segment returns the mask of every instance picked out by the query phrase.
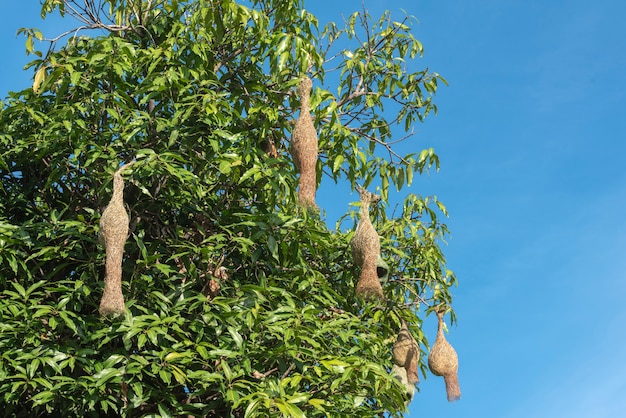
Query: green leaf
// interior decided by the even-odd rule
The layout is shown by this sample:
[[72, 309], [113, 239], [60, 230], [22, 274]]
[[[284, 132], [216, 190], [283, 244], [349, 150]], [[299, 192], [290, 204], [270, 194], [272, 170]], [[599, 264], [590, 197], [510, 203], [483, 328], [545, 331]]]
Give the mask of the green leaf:
[[227, 328], [233, 339], [238, 349], [241, 349], [243, 345], [243, 338], [231, 325]]
[[106, 368], [93, 375], [97, 386], [103, 386], [109, 381], [117, 377], [121, 377], [123, 374], [123, 370], [116, 368]]
[[232, 171], [231, 162], [227, 160], [223, 160], [219, 163], [219, 167], [218, 168], [221, 173], [225, 175], [229, 175], [231, 172]]
[[34, 93], [38, 95], [41, 86], [45, 78], [46, 74], [46, 67], [43, 66], [39, 68], [39, 69], [35, 74], [32, 88]]
[[172, 373], [164, 368], [161, 368], [158, 373], [160, 375], [159, 376], [163, 382], [169, 385], [171, 383]]
[[268, 246], [269, 249], [272, 256], [275, 260], [279, 260], [278, 247], [276, 239], [272, 236], [268, 236], [267, 242]]
[[220, 363], [222, 371], [223, 371], [224, 375], [229, 382], [232, 381], [233, 377], [233, 374], [231, 369], [227, 361], [223, 359]]
[[34, 45], [33, 38], [31, 34], [28, 34], [27, 36], [26, 45], [26, 49], [27, 53], [32, 53], [34, 49]]
[[22, 285], [16, 282], [11, 282], [11, 284], [15, 289], [21, 298], [25, 299], [27, 298], [27, 294], [26, 291]]
[[171, 362], [181, 358], [183, 358], [187, 355], [186, 354], [175, 352], [171, 352], [166, 355], [164, 360], [167, 362]]
[[64, 322], [67, 327], [71, 329], [74, 333], [78, 333], [78, 329], [75, 323], [70, 317], [70, 313], [69, 313], [65, 311], [59, 311], [59, 316]]
[[167, 407], [161, 403], [159, 403], [158, 406], [158, 410], [161, 418], [172, 418], [174, 417]]
[[34, 407], [35, 406], [46, 404], [52, 400], [53, 400], [55, 395], [53, 391], [42, 391], [33, 395], [31, 399], [33, 403]]
[[262, 401], [262, 399], [258, 398], [260, 399], [256, 399], [249, 403], [244, 412], [244, 417], [252, 417], [257, 416], [257, 411]]
[[326, 414], [326, 410], [324, 408], [324, 406], [328, 404], [325, 400], [316, 398], [312, 398], [307, 401], [307, 403], [311, 405], [316, 409]]
[[186, 383], [187, 379], [187, 377], [184, 371], [179, 367], [174, 365], [170, 365], [170, 369], [172, 372], [172, 374], [177, 382], [182, 385]]
[[335, 159], [333, 163], [333, 173], [338, 173], [344, 161], [344, 159], [343, 155], [339, 154]]
[[353, 406], [356, 408], [360, 406], [364, 401], [365, 400], [365, 396], [355, 396], [353, 402]]

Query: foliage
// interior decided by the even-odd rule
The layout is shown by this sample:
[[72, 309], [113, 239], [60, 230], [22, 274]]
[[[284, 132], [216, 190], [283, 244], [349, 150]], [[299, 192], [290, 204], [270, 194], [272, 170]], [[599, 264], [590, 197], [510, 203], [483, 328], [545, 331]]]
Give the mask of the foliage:
[[[44, 0], [41, 16], [55, 12], [80, 18], [82, 26], [65, 38], [52, 39], [48, 52], [36, 51], [34, 39], [44, 39], [38, 30], [24, 29], [35, 75], [33, 87], [10, 95], [0, 109], [0, 401], [5, 416], [278, 416], [371, 416], [386, 411], [395, 416], [406, 409], [402, 386], [390, 375], [392, 346], [402, 318], [407, 322], [424, 351], [429, 345], [420, 328], [425, 306], [450, 305], [454, 275], [446, 269], [438, 242], [448, 231], [435, 215], [446, 208], [435, 198], [407, 195], [400, 215], [390, 217], [381, 206], [372, 213], [392, 275], [384, 287], [387, 303], [363, 302], [353, 295], [358, 272], [351, 264], [349, 246], [355, 228], [330, 230], [318, 214], [300, 210], [296, 204], [297, 177], [288, 153], [288, 140], [298, 105], [293, 89], [304, 72], [315, 81], [311, 102], [320, 140], [317, 181], [378, 184], [385, 202], [393, 185], [399, 190], [439, 160], [431, 148], [409, 156], [394, 151], [391, 133], [403, 128], [410, 136], [414, 124], [436, 109], [430, 99], [442, 78], [426, 70], [410, 74], [404, 64], [422, 55], [422, 47], [409, 30], [410, 17], [396, 23], [388, 13], [376, 21], [366, 12], [355, 12], [340, 30], [333, 22], [322, 29], [300, 1], [169, 0], [101, 1]], [[97, 314], [104, 270], [104, 248], [97, 242], [99, 218], [111, 195], [113, 171], [131, 160], [137, 161], [125, 174], [125, 201], [132, 220], [123, 263], [123, 287], [128, 314], [106, 320]], [[262, 151], [271, 142], [280, 152], [275, 158]], [[338, 226], [356, 217], [349, 211]], [[82, 37], [87, 29], [105, 31]]]

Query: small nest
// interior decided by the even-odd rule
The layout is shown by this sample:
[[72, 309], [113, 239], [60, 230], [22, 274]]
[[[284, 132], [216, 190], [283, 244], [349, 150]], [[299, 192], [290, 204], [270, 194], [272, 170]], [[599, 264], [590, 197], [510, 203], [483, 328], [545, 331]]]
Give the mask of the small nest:
[[105, 245], [106, 255], [104, 289], [99, 308], [101, 316], [115, 316], [123, 314], [125, 310], [124, 298], [122, 291], [122, 263], [125, 243], [128, 235], [129, 225], [129, 217], [126, 211], [123, 198], [124, 182], [120, 172], [131, 164], [127, 164], [115, 172], [113, 179], [113, 194], [109, 203], [103, 212], [100, 221], [100, 233]]
[[315, 200], [317, 182], [316, 177], [316, 167], [318, 155], [318, 137], [311, 117], [309, 104], [312, 82], [310, 78], [306, 77], [300, 82], [297, 88], [297, 93], [299, 94], [301, 102], [300, 115], [296, 122], [293, 132], [291, 142], [291, 154], [296, 168], [300, 175], [299, 179], [298, 198], [298, 203], [305, 208], [318, 209]]
[[380, 239], [370, 220], [369, 211], [370, 204], [379, 202], [381, 197], [368, 191], [357, 185], [361, 201], [360, 218], [355, 234], [351, 242], [351, 246], [353, 259], [356, 264], [361, 267], [361, 275], [356, 287], [356, 293], [360, 296], [368, 298], [372, 297], [383, 298], [383, 290], [379, 278], [379, 271], [386, 276], [388, 272], [388, 268], [384, 262], [380, 265]]
[[221, 283], [225, 283], [229, 278], [226, 267], [221, 266], [212, 271], [206, 272], [213, 277], [209, 279], [203, 288], [202, 293], [210, 300], [217, 296], [221, 288]]
[[267, 156], [271, 158], [277, 158], [279, 154], [276, 145], [275, 141], [271, 138], [268, 139], [261, 142], [260, 146], [266, 155]]
[[420, 352], [419, 346], [410, 333], [406, 324], [403, 322], [402, 327], [397, 336], [397, 338], [392, 350], [394, 363], [398, 366], [403, 367], [406, 371], [407, 380], [412, 384], [419, 384], [418, 367]]
[[443, 312], [437, 312], [438, 322], [438, 330], [436, 339], [428, 358], [428, 364], [431, 371], [434, 375], [443, 376], [446, 388], [447, 396], [448, 401], [452, 402], [460, 399], [461, 394], [458, 379], [458, 357], [456, 352], [445, 338], [443, 331]]

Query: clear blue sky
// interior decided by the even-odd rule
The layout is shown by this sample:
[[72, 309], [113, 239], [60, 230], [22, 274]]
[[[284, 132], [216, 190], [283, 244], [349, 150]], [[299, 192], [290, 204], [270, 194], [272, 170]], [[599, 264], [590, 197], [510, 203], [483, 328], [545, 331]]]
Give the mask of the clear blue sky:
[[[626, 221], [626, 163], [626, 24], [626, 3], [618, 0], [530, 0], [442, 0], [365, 0], [366, 7], [375, 15], [388, 8], [399, 16], [401, 7], [421, 21], [413, 30], [426, 48], [425, 58], [415, 64], [414, 70], [426, 66], [444, 75], [451, 84], [437, 93], [439, 114], [418, 127], [418, 134], [402, 147], [407, 151], [434, 146], [442, 161], [441, 171], [418, 179], [409, 192], [436, 195], [449, 207], [452, 236], [445, 252], [460, 281], [454, 305], [459, 321], [448, 337], [459, 353], [462, 399], [455, 404], [447, 404], [442, 379], [432, 376], [423, 382], [410, 408], [410, 417], [553, 418], [612, 418], [626, 415]], [[28, 85], [30, 76], [20, 71], [25, 61], [23, 39], [15, 39], [15, 30], [22, 26], [46, 27], [39, 21], [38, 2], [4, 2], [0, 7], [0, 54], [6, 61], [0, 68], [0, 96]], [[361, 1], [308, 0], [307, 7], [324, 22], [361, 8]], [[349, 209], [322, 195], [318, 199], [330, 217]], [[435, 323], [430, 317], [425, 331], [433, 336]], [[358, 199], [349, 195], [346, 202]]]

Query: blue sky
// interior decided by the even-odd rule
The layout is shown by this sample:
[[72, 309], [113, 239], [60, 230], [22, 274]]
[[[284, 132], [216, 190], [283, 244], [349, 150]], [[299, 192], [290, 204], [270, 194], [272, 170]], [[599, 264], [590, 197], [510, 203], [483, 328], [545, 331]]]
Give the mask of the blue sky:
[[[626, 40], [626, 3], [616, 0], [579, 1], [457, 0], [428, 1], [416, 0], [364, 0], [373, 16], [388, 8], [399, 18], [402, 8], [420, 20], [413, 31], [426, 47], [425, 58], [413, 64], [414, 71], [426, 66], [442, 74], [451, 84], [437, 92], [439, 114], [417, 127], [417, 135], [401, 146], [406, 152], [433, 146], [441, 156], [441, 170], [419, 178], [407, 192], [436, 195], [449, 207], [452, 236], [445, 251], [451, 268], [456, 272], [461, 285], [454, 291], [458, 324], [450, 329], [449, 339], [460, 356], [461, 401], [448, 405], [442, 379], [432, 376], [421, 383], [409, 416], [508, 418], [534, 417], [605, 418], [626, 414], [626, 236], [625, 212], [626, 198]], [[30, 74], [20, 72], [25, 61], [23, 39], [15, 39], [15, 30], [21, 26], [55, 27], [55, 23], [40, 23], [37, 2], [4, 2], [0, 8], [0, 53], [6, 60], [0, 71], [0, 96], [28, 85]], [[307, 0], [307, 7], [323, 21], [336, 20], [361, 7], [361, 1]], [[318, 200], [331, 217], [348, 210], [347, 203], [358, 199], [348, 195], [345, 206], [321, 195]], [[435, 320], [430, 316], [425, 331], [434, 336]]]

